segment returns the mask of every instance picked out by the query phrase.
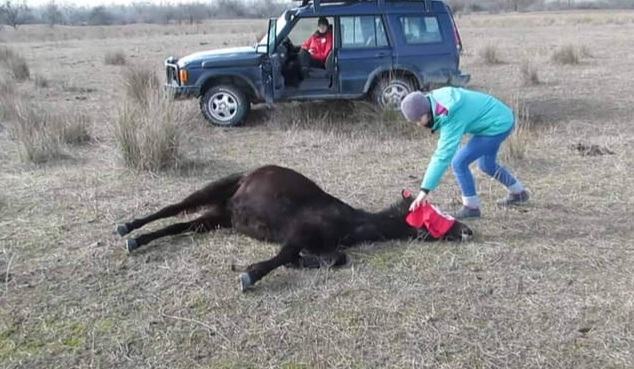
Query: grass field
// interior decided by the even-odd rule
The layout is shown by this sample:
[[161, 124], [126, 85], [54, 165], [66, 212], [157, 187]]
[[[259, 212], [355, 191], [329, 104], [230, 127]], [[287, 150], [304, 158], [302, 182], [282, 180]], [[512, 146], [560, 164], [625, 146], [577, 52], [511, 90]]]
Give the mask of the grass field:
[[[10, 114], [0, 114], [0, 368], [576, 368], [634, 368], [634, 196], [633, 55], [634, 11], [465, 15], [457, 19], [464, 41], [463, 69], [472, 74], [471, 87], [496, 94], [520, 110], [524, 119], [521, 132], [513, 138], [501, 156], [532, 192], [532, 201], [525, 207], [503, 211], [492, 206], [505, 190], [478, 172], [478, 187], [483, 199], [483, 218], [469, 223], [477, 233], [476, 241], [465, 244], [398, 242], [370, 244], [351, 250], [352, 266], [343, 270], [275, 270], [248, 293], [241, 293], [231, 263], [246, 264], [271, 256], [277, 248], [227, 231], [162, 239], [134, 255], [126, 255], [122, 241], [111, 233], [116, 223], [151, 212], [224, 175], [269, 163], [293, 167], [353, 206], [375, 211], [396, 200], [403, 187], [416, 188], [437, 139], [395, 118], [379, 116], [363, 104], [292, 104], [253, 111], [245, 127], [234, 129], [211, 128], [201, 119], [196, 100], [179, 103], [188, 118], [182, 123], [182, 164], [169, 171], [148, 173], [127, 169], [117, 147], [113, 128], [124, 105], [123, 80], [129, 65], [152, 65], [161, 78], [163, 58], [211, 48], [251, 44], [266, 27], [265, 21], [221, 21], [192, 26], [58, 27], [28, 26], [0, 31], [1, 44], [26, 58], [31, 75], [27, 80], [3, 82], [0, 93], [7, 105], [11, 96], [52, 115], [86, 117], [89, 139], [60, 143], [56, 156], [37, 165], [24, 159]], [[460, 194], [451, 173], [431, 199], [449, 211], [457, 206]], [[552, 55], [566, 47], [574, 49], [576, 64]], [[598, 145], [598, 150], [583, 151], [583, 146]], [[492, 51], [498, 62], [486, 61]], [[169, 221], [147, 227], [154, 230]]]

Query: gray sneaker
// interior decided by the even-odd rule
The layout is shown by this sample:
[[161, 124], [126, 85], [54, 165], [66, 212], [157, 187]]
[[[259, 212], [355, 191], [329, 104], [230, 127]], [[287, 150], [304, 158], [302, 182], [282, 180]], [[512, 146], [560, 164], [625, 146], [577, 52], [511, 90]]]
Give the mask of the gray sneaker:
[[478, 218], [481, 216], [481, 212], [479, 208], [469, 208], [465, 206], [463, 206], [463, 207], [451, 215], [457, 219], [474, 218]]
[[525, 202], [529, 200], [529, 193], [525, 190], [521, 192], [516, 194], [510, 193], [504, 198], [497, 201], [497, 205], [503, 207], [510, 206], [518, 204]]

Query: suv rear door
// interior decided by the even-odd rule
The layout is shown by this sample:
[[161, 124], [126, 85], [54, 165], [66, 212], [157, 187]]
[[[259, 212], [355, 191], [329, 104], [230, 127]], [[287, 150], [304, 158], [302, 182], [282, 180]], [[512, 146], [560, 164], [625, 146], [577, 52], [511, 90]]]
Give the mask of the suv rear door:
[[450, 75], [455, 73], [459, 68], [459, 51], [455, 43], [454, 27], [449, 14], [441, 2], [439, 6], [434, 6], [432, 11], [424, 11], [421, 7], [390, 16], [390, 23], [396, 36], [395, 47], [398, 51], [394, 56], [394, 63], [417, 71], [424, 77], [424, 83], [447, 83]]
[[386, 32], [383, 18], [379, 15], [364, 15], [362, 16], [342, 16], [338, 18], [340, 35], [337, 41], [337, 57], [339, 92], [343, 94], [362, 94], [369, 75], [379, 67], [392, 68], [392, 49]]

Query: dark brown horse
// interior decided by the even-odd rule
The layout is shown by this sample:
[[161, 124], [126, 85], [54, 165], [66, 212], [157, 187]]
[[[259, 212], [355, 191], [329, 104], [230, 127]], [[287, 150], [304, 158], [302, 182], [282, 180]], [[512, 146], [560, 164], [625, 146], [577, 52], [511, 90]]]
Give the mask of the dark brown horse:
[[[155, 220], [206, 208], [206, 212], [198, 218], [188, 222], [177, 223], [154, 232], [144, 234], [126, 241], [126, 248], [130, 252], [158, 238], [189, 231], [206, 232], [222, 227], [232, 227], [241, 233], [259, 240], [271, 241], [282, 244], [281, 250], [271, 259], [250, 265], [239, 275], [242, 290], [251, 286], [272, 270], [282, 265], [301, 267], [315, 267], [325, 260], [332, 266], [338, 266], [346, 263], [347, 258], [341, 249], [358, 243], [399, 239], [417, 238], [425, 240], [433, 240], [426, 230], [414, 229], [406, 224], [405, 216], [412, 201], [411, 195], [403, 195], [399, 202], [378, 213], [370, 213], [350, 206], [325, 192], [311, 180], [293, 170], [276, 166], [264, 166], [253, 171], [229, 176], [212, 183], [190, 195], [181, 202], [166, 207], [151, 215], [117, 226], [117, 232], [122, 236]], [[442, 239], [461, 242], [471, 237], [472, 231], [464, 224], [457, 222]]]

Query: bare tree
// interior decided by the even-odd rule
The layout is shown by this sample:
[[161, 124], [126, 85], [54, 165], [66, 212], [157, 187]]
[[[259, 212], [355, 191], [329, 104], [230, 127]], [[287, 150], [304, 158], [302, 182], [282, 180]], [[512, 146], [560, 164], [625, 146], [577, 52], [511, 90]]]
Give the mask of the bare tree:
[[17, 27], [25, 22], [30, 11], [29, 7], [26, 5], [26, 1], [22, 1], [21, 3], [14, 2], [10, 0], [6, 0], [4, 4], [0, 5], [0, 18], [3, 23], [12, 26], [15, 30]]
[[43, 15], [43, 19], [47, 22], [50, 27], [53, 27], [54, 25], [62, 23], [63, 19], [63, 15], [59, 8], [56, 4], [55, 1], [51, 1], [51, 2], [47, 4], [44, 10]]
[[111, 13], [107, 10], [105, 6], [99, 6], [92, 8], [92, 9], [89, 15], [88, 23], [92, 25], [109, 25], [113, 23], [113, 17]]

